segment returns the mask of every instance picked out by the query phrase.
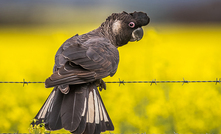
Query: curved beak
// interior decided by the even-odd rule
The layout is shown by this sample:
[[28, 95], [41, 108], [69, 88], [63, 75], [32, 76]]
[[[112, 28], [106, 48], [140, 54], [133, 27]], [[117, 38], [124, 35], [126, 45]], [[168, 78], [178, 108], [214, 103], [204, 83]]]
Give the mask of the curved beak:
[[143, 29], [140, 27], [136, 29], [132, 32], [132, 35], [130, 41], [138, 41], [142, 39], [143, 35]]

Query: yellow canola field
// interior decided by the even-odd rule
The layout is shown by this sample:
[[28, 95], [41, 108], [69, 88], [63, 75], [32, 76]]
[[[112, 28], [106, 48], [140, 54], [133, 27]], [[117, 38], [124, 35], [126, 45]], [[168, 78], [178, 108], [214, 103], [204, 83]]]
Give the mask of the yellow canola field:
[[[175, 133], [184, 133], [188, 134], [201, 133], [221, 133], [221, 84], [209, 83], [184, 83], [167, 83], [151, 84], [130, 84], [120, 85], [107, 83], [107, 90], [101, 92], [102, 97], [109, 114], [115, 126], [115, 130], [111, 133]], [[221, 78], [221, 25], [151, 25], [145, 27], [145, 34], [142, 40], [138, 42], [133, 42], [123, 47], [119, 48], [120, 56], [120, 61], [117, 73], [112, 77], [105, 78], [104, 81], [118, 81], [119, 78], [124, 81], [153, 80], [189, 80], [216, 80], [216, 78]], [[54, 56], [57, 50], [64, 41], [77, 33], [82, 34], [92, 30], [99, 25], [85, 26], [67, 26], [8, 27], [1, 27], [0, 34], [0, 81], [31, 81], [43, 81], [51, 75], [54, 62]], [[44, 84], [30, 84], [26, 85], [18, 84], [6, 84], [0, 83], [0, 132], [18, 132], [23, 133], [28, 132], [29, 124], [44, 102], [52, 89], [48, 89], [44, 88]], [[68, 132], [64, 130], [54, 132]]]

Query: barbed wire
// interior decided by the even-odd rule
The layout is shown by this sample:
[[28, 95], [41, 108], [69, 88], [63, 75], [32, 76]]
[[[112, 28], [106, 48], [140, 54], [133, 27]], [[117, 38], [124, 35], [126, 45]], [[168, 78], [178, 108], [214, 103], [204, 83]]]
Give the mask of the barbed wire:
[[190, 81], [184, 79], [184, 77], [182, 81], [167, 81], [169, 80], [165, 81], [158, 81], [155, 79], [154, 79], [151, 81], [128, 81], [120, 80], [119, 78], [119, 81], [105, 82], [106, 83], [119, 83], [119, 87], [122, 83], [124, 85], [126, 83], [150, 83], [150, 85], [154, 84], [157, 85], [157, 83], [182, 83], [183, 86], [185, 83], [216, 83], [214, 84], [218, 85], [216, 84], [221, 82], [221, 78], [218, 79], [217, 77], [216, 80], [202, 81], [197, 80], [199, 81]]
[[[215, 83], [217, 86], [218, 82], [220, 85], [221, 81], [221, 78], [216, 78], [216, 80], [200, 81], [199, 80], [195, 81], [191, 81], [185, 80], [183, 77], [183, 80], [179, 81], [168, 81], [170, 80], [162, 81], [158, 81], [155, 79], [154, 79], [151, 81], [127, 81], [121, 80], [120, 77], [118, 81], [107, 81], [104, 83], [119, 83], [119, 87], [121, 84], [124, 85], [127, 83], [136, 83], [134, 84], [143, 83], [150, 83], [150, 85], [154, 84], [157, 85], [157, 83], [182, 83], [183, 86], [186, 83]], [[37, 83], [37, 84], [41, 83], [45, 83], [46, 82], [38, 81], [33, 81], [35, 82], [29, 81], [25, 81], [25, 79], [22, 79], [24, 80], [19, 82], [13, 81], [0, 81], [0, 85], [2, 83], [6, 83], [10, 84], [17, 83], [23, 84], [24, 85], [22, 86], [27, 85], [31, 83]]]
[[22, 83], [24, 87], [25, 83], [27, 85], [30, 83], [46, 83], [41, 81], [35, 82], [27, 81], [26, 82], [24, 78], [23, 81], [18, 82], [14, 81], [0, 81], [0, 84], [3, 83], [13, 84], [18, 83], [16, 84], [21, 83]]

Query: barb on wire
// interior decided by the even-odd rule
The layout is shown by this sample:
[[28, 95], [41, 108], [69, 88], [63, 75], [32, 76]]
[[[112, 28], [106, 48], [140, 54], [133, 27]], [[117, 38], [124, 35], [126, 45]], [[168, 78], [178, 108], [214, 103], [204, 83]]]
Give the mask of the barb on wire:
[[156, 86], [157, 84], [156, 85], [157, 82], [156, 79], [152, 80], [151, 84], [149, 85], [151, 86], [154, 82]]
[[189, 81], [186, 81], [183, 77], [183, 84], [182, 85], [186, 84], [184, 83], [189, 83]]
[[119, 77], [119, 87], [121, 84], [125, 85], [124, 83], [124, 79], [122, 82]]
[[218, 81], [218, 78], [216, 78], [216, 84], [215, 82], [216, 86], [218, 82], [220, 84], [221, 79], [220, 77]]
[[[154, 79], [151, 81], [127, 81], [121, 80], [119, 77], [119, 81], [107, 81], [104, 83], [119, 83], [119, 87], [121, 84], [125, 85], [125, 83], [150, 83], [150, 86], [153, 85], [154, 82], [156, 86], [158, 82], [159, 83], [182, 83], [183, 86], [186, 83], [215, 83], [217, 86], [218, 82], [220, 84], [221, 82], [221, 78], [216, 78], [216, 80], [204, 81], [190, 81], [184, 79], [184, 77], [182, 81], [158, 81], [155, 79]], [[9, 84], [15, 83], [19, 83], [23, 84], [24, 85], [22, 86], [27, 85], [30, 83], [46, 83], [41, 81], [36, 82], [26, 81], [25, 80], [24, 78], [22, 82], [8, 81], [0, 81], [0, 85], [2, 83], [11, 83]]]

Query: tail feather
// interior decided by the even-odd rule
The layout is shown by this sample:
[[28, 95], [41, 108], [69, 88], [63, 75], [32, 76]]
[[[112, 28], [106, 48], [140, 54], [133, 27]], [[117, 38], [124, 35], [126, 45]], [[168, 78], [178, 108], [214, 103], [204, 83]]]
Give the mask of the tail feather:
[[86, 116], [83, 116], [80, 123], [78, 127], [75, 131], [72, 131], [73, 134], [81, 134], [85, 132], [86, 126]]
[[107, 130], [114, 130], [114, 127], [110, 118], [106, 110], [96, 86], [94, 85], [90, 85], [89, 88], [89, 100], [88, 104], [87, 119], [86, 121], [87, 125], [85, 130], [85, 134], [90, 133], [98, 134]]
[[51, 104], [47, 111], [48, 112], [46, 117], [45, 120], [45, 126], [47, 130], [57, 130], [62, 128], [60, 113], [61, 105], [64, 95], [64, 94], [61, 93], [60, 90], [56, 89], [54, 97], [51, 101]]
[[64, 95], [64, 96], [61, 108], [61, 113], [62, 125], [64, 128], [65, 129], [71, 131], [75, 131], [79, 125], [82, 117], [82, 113], [83, 113], [85, 107], [84, 106], [87, 96], [87, 91], [85, 86], [79, 85], [75, 85], [73, 88], [71, 85], [70, 89], [71, 91], [66, 95]]
[[[102, 129], [103, 128], [105, 128], [107, 130], [114, 130], [114, 127], [112, 122], [105, 107], [100, 95], [98, 89], [97, 91], [97, 87], [96, 90], [95, 90], [98, 97], [99, 103], [99, 107], [100, 105], [99, 110], [103, 112], [98, 112], [102, 114], [99, 114], [103, 116], [103, 119], [102, 117], [99, 124], [102, 124], [103, 121]], [[105, 127], [103, 127], [104, 124]]]
[[35, 118], [39, 120], [36, 124], [44, 122], [47, 130], [57, 130], [63, 128], [75, 134], [98, 134], [107, 130], [114, 130], [114, 127], [104, 105], [98, 90], [94, 83], [90, 83], [86, 84], [72, 85], [71, 84], [69, 94], [63, 94], [56, 86], [51, 93], [46, 101], [38, 113]]
[[87, 104], [88, 109], [85, 116], [86, 116], [86, 128], [84, 133], [86, 133], [86, 134], [90, 132], [93, 133], [95, 129], [95, 117], [96, 113], [95, 108], [96, 103], [95, 105], [94, 100], [93, 87], [92, 89], [90, 85], [89, 87], [89, 91], [88, 102], [88, 106]]
[[[35, 124], [37, 125], [43, 123], [45, 123], [45, 128], [48, 130], [58, 130], [62, 128], [62, 125], [60, 121], [61, 119], [59, 115], [60, 107], [58, 106], [62, 106], [58, 103], [62, 100], [63, 96], [63, 94], [55, 87], [52, 91], [51, 93], [41, 108], [37, 114], [34, 119], [38, 119], [30, 124], [35, 125]], [[49, 118], [52, 117], [54, 118]]]

